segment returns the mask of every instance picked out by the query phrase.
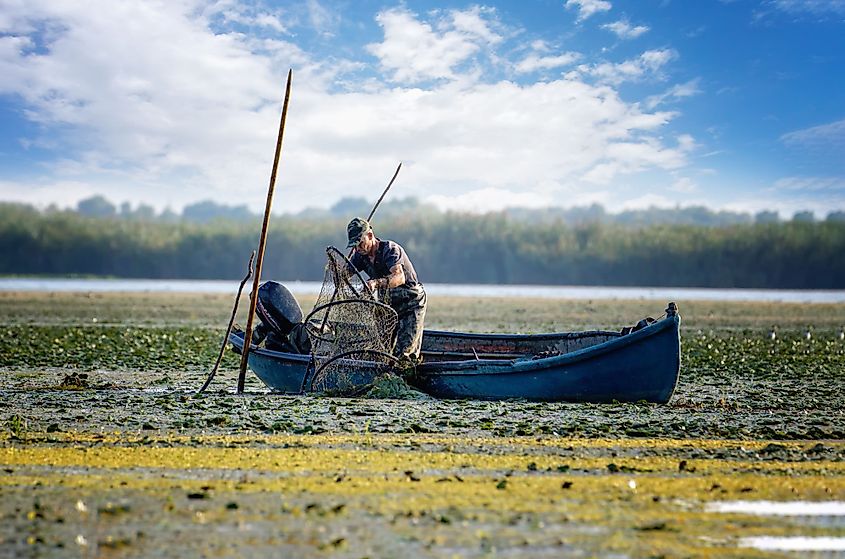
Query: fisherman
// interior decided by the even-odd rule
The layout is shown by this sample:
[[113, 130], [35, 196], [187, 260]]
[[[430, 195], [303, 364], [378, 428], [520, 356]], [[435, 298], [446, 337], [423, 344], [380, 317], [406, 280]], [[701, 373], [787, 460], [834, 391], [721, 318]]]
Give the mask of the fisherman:
[[426, 308], [426, 293], [405, 250], [396, 242], [377, 238], [368, 222], [361, 218], [353, 218], [347, 226], [348, 243], [347, 248], [356, 248], [350, 262], [359, 271], [364, 271], [368, 276], [367, 287], [374, 293], [387, 293], [387, 302], [398, 314], [397, 339], [393, 354], [406, 364], [414, 365], [420, 362], [420, 356]]

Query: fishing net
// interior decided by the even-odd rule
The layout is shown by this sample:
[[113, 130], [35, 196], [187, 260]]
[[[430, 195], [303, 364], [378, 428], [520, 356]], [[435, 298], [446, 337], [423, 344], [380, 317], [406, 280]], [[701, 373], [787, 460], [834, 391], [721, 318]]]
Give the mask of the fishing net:
[[392, 353], [396, 335], [397, 314], [391, 307], [379, 301], [369, 290], [360, 274], [355, 270], [346, 256], [334, 247], [327, 247], [327, 262], [321, 291], [313, 309], [305, 321], [312, 348], [314, 363], [313, 372], [302, 389], [342, 394], [352, 393], [373, 383], [374, 379], [391, 371], [397, 363]]

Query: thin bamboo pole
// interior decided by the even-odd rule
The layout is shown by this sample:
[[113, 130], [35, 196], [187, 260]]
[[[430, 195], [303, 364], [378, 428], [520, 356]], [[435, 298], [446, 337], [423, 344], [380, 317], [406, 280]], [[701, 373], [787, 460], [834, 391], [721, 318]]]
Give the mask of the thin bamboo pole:
[[372, 218], [383, 199], [391, 187], [399, 173], [402, 163], [400, 162], [396, 169], [394, 174], [389, 182], [387, 186], [379, 198], [369, 214], [367, 219], [368, 223]]
[[[400, 161], [391, 179], [367, 217], [368, 223], [372, 218], [383, 199], [392, 186], [400, 171], [402, 164]], [[334, 303], [337, 293], [339, 282], [339, 278], [335, 275], [335, 288], [330, 299], [329, 305]], [[321, 333], [324, 330], [329, 318], [330, 311], [328, 309], [323, 318], [320, 329]], [[300, 391], [304, 392], [306, 387], [311, 380], [306, 371]], [[347, 258], [347, 263], [351, 266], [351, 262], [348, 262], [351, 258], [356, 248], [352, 247], [348, 252]], [[377, 301], [378, 297], [365, 287], [364, 292], [368, 294], [373, 300]], [[355, 290], [347, 280], [345, 280], [350, 288], [355, 292]], [[359, 279], [365, 284], [359, 274]], [[356, 269], [355, 273], [358, 273]]]
[[256, 250], [253, 250], [249, 259], [247, 273], [240, 283], [235, 299], [231, 315], [221, 346], [218, 356], [205, 382], [196, 394], [201, 394], [207, 389], [217, 372], [222, 361], [226, 347], [228, 343], [229, 336], [232, 330], [237, 311], [244, 286], [253, 273], [253, 264], [256, 254]]
[[238, 394], [243, 392], [250, 348], [259, 285], [260, 281], [268, 227], [281, 149], [291, 89], [292, 70], [289, 70], [286, 87], [273, 165], [270, 180], [258, 250], [257, 258], [253, 280], [253, 287], [250, 299], [250, 305], [245, 334], [243, 350], [241, 358], [237, 389]]

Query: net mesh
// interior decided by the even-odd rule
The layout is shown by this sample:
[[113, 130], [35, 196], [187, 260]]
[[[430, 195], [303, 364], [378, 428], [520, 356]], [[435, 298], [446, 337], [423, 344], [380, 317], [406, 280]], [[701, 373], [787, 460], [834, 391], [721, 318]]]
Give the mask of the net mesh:
[[314, 361], [314, 372], [307, 389], [324, 392], [350, 393], [373, 382], [375, 378], [390, 371], [396, 362], [392, 354], [397, 324], [397, 313], [389, 306], [381, 302], [370, 292], [361, 276], [353, 267], [344, 254], [334, 247], [327, 247], [327, 261], [322, 287], [314, 308], [305, 321], [311, 342]]

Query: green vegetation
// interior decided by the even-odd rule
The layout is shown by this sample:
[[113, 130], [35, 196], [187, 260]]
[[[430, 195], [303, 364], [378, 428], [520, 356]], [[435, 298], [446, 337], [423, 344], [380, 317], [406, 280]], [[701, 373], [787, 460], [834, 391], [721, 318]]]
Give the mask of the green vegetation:
[[12, 415], [7, 422], [9, 433], [14, 440], [25, 440], [27, 431], [27, 421], [18, 415]]
[[[745, 538], [760, 536], [844, 537], [844, 526], [801, 518], [713, 512], [707, 506], [724, 501], [845, 501], [845, 341], [840, 337], [845, 306], [681, 301], [683, 362], [679, 386], [670, 404], [587, 404], [334, 398], [272, 395], [250, 374], [244, 395], [233, 395], [237, 362], [230, 353], [209, 392], [195, 396], [215, 355], [231, 306], [229, 296], [196, 294], [0, 293], [0, 517], [0, 548], [15, 557], [218, 557], [241, 556], [350, 557], [605, 557], [769, 557], [772, 552], [744, 547]], [[480, 331], [530, 331], [617, 327], [662, 311], [666, 301], [566, 301], [432, 297], [429, 318], [431, 327]]]
[[[216, 356], [232, 303], [223, 295], [0, 293], [0, 372], [8, 388], [63, 387], [55, 406], [89, 407], [94, 400], [102, 413], [78, 418], [70, 424], [87, 429], [142, 429], [144, 425], [179, 432], [214, 428], [230, 434], [254, 429], [263, 432], [436, 432], [458, 434], [471, 430], [498, 436], [551, 435], [637, 437], [709, 437], [735, 439], [845, 439], [845, 340], [841, 340], [845, 304], [806, 305], [761, 303], [680, 302], [682, 322], [682, 372], [676, 393], [668, 406], [623, 404], [605, 405], [422, 401], [399, 406], [380, 401], [371, 413], [347, 409], [325, 415], [326, 398], [285, 399], [255, 397], [245, 414], [227, 397], [187, 401], [182, 390], [198, 389]], [[431, 297], [428, 326], [449, 330], [527, 332], [618, 328], [647, 315], [658, 316], [666, 302], [648, 301], [569, 301], [450, 298]], [[232, 389], [235, 383], [238, 356], [228, 351], [211, 390]], [[19, 416], [45, 405], [45, 398], [38, 392], [17, 394]], [[27, 418], [41, 430], [56, 421], [51, 413]], [[251, 374], [247, 389], [263, 395], [264, 386]], [[390, 397], [395, 387], [384, 385], [370, 396]], [[88, 373], [84, 383], [67, 382], [72, 373]], [[138, 391], [153, 386], [161, 392], [139, 399]], [[245, 324], [245, 300], [237, 320]], [[69, 391], [73, 384], [85, 384], [89, 389]], [[161, 416], [163, 408], [174, 413]]]
[[[423, 282], [590, 285], [790, 288], [845, 288], [845, 220], [740, 223], [718, 227], [678, 224], [628, 225], [600, 220], [569, 225], [561, 221], [525, 221], [501, 213], [478, 216], [431, 212], [385, 213], [376, 226], [377, 233], [400, 242], [409, 251]], [[243, 276], [249, 254], [257, 242], [258, 221], [218, 220], [206, 223], [83, 216], [74, 212], [39, 212], [26, 206], [4, 204], [0, 206], [0, 274], [88, 274], [119, 277], [236, 279]], [[319, 280], [322, 276], [325, 246], [344, 244], [346, 218], [276, 218], [270, 231], [263, 277], [287, 280]]]

